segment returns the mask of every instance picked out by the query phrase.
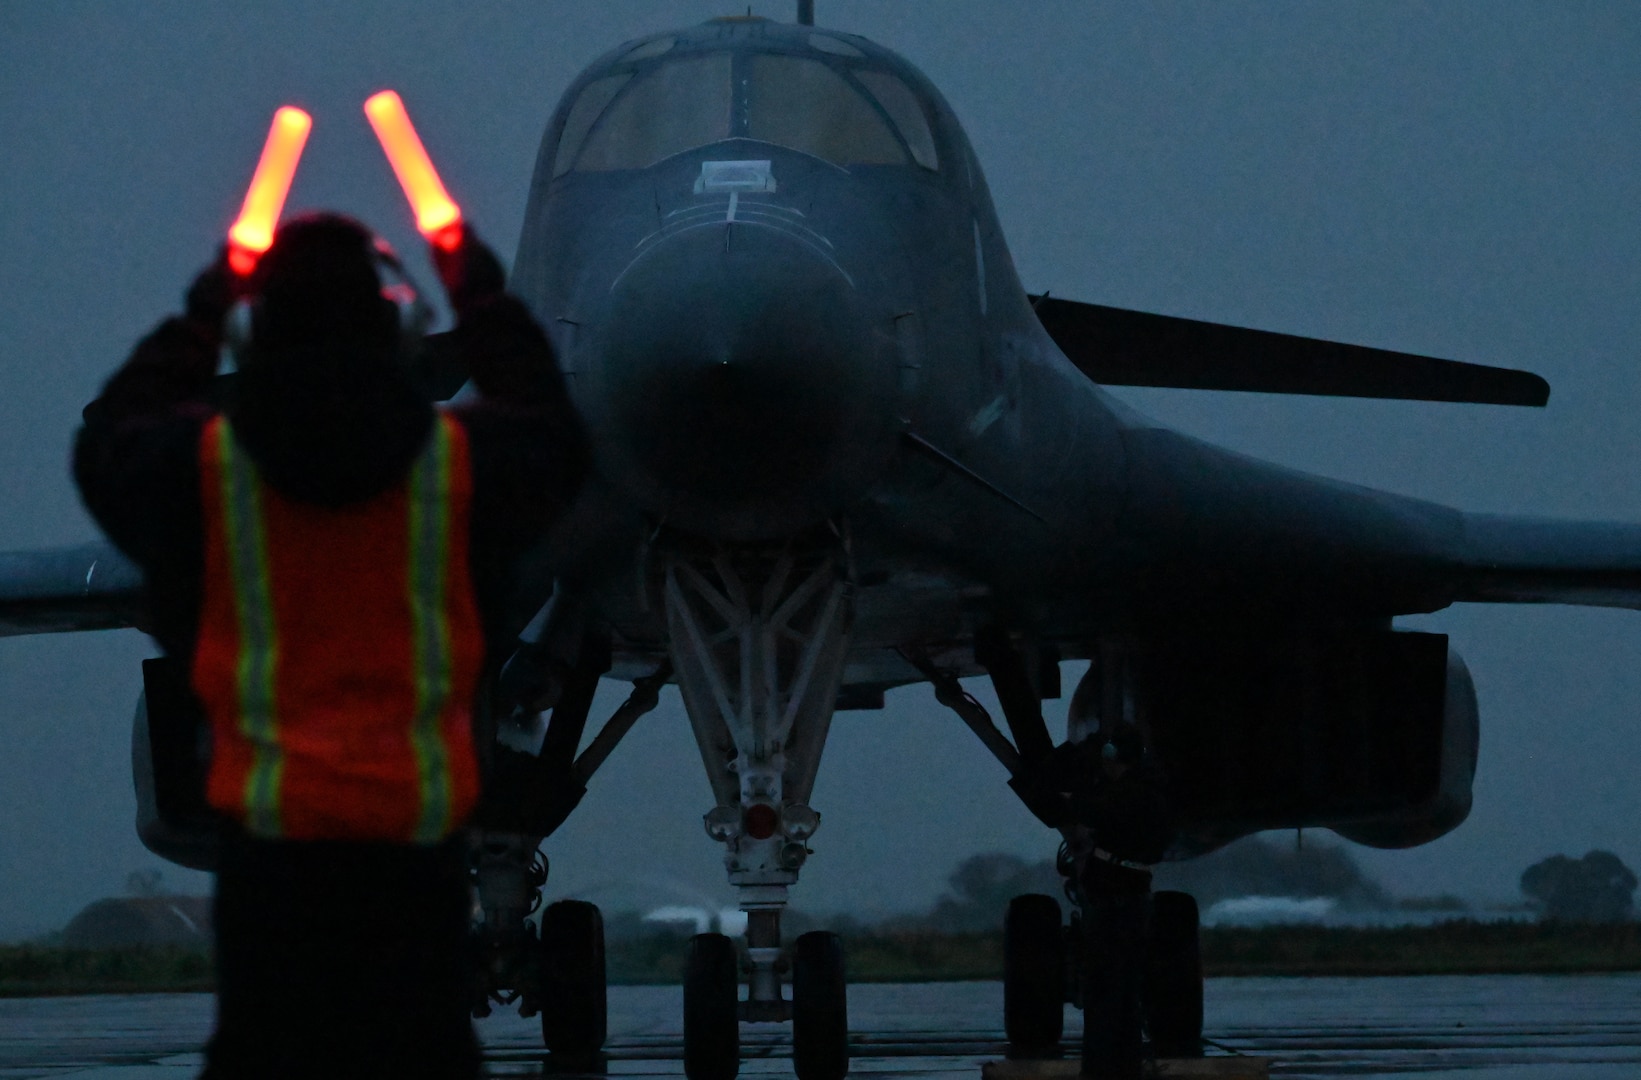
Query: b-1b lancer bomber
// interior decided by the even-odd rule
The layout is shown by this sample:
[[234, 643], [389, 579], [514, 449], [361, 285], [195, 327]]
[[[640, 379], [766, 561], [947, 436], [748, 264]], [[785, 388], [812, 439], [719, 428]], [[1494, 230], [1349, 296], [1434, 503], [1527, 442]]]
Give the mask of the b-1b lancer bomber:
[[[791, 1022], [799, 1076], [834, 1080], [848, 1070], [842, 946], [825, 932], [782, 943], [781, 916], [812, 846], [828, 841], [810, 796], [835, 710], [881, 708], [887, 689], [928, 682], [1015, 778], [1027, 775], [1055, 748], [1040, 703], [1060, 695], [1059, 662], [1090, 662], [1070, 708], [1069, 741], [1136, 732], [1176, 801], [1173, 858], [1190, 858], [1260, 829], [1325, 828], [1378, 848], [1424, 844], [1459, 826], [1470, 809], [1479, 722], [1471, 677], [1444, 635], [1395, 629], [1393, 619], [1465, 601], [1641, 606], [1641, 526], [1484, 516], [1281, 468], [1172, 432], [1117, 401], [1106, 384], [1543, 406], [1549, 387], [1527, 373], [1026, 294], [1016, 275], [977, 157], [942, 94], [904, 58], [856, 35], [739, 16], [621, 44], [576, 78], [546, 125], [510, 282], [552, 337], [595, 450], [596, 473], [519, 588], [560, 581], [487, 694], [508, 782], [475, 855], [490, 996], [539, 1009], [553, 1051], [595, 1052], [605, 1038], [601, 922], [591, 905], [561, 902], [526, 924], [542, 883], [535, 849], [666, 682], [680, 689], [710, 788], [704, 821], [748, 918], [744, 953], [722, 934], [694, 939], [684, 982], [686, 1067], [693, 1080], [723, 1080], [737, 1070], [740, 1021]], [[112, 548], [8, 554], [0, 563], [0, 625], [10, 634], [138, 625], [141, 583]], [[1057, 902], [1010, 909], [1007, 1028], [1026, 1046], [1058, 1040], [1063, 1003], [1081, 994]], [[1194, 907], [1158, 902], [1153, 975], [1171, 994], [1148, 998], [1151, 1040], [1188, 1050], [1202, 1032]], [[208, 841], [153, 818], [143, 836], [161, 854], [208, 865]], [[633, 697], [583, 746], [593, 690], [601, 677], [634, 681]], [[1065, 825], [1060, 863], [1074, 903], [1090, 838]], [[436, 398], [469, 392], [430, 346], [425, 371]], [[989, 676], [1002, 706], [1001, 727], [956, 683]], [[160, 689], [151, 683], [138, 722], [159, 742], [166, 727]], [[166, 791], [150, 768], [138, 791]]]

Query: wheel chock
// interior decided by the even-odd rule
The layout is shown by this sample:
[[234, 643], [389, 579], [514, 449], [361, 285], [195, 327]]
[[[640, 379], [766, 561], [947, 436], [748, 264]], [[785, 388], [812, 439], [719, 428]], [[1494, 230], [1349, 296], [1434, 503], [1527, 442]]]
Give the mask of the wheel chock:
[[[1155, 1059], [1145, 1063], [1145, 1076], [1159, 1080], [1268, 1080], [1271, 1058], [1228, 1055], [1198, 1058]], [[1016, 1059], [985, 1062], [982, 1066], [982, 1080], [1078, 1080], [1081, 1062], [1075, 1056], [1066, 1059], [1043, 1060]]]

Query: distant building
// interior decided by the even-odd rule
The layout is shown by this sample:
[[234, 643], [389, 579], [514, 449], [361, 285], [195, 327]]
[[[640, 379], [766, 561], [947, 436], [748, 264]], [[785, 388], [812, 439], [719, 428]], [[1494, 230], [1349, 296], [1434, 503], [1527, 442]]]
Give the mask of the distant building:
[[723, 908], [714, 913], [705, 907], [682, 905], [668, 905], [651, 910], [641, 918], [645, 925], [698, 934], [714, 931], [731, 936], [742, 936], [745, 932], [747, 919], [745, 913], [734, 908]]
[[176, 946], [207, 947], [211, 940], [211, 901], [209, 897], [177, 896], [141, 896], [105, 899], [92, 903], [76, 915], [62, 931], [62, 943], [65, 947], [95, 949], [140, 946]]

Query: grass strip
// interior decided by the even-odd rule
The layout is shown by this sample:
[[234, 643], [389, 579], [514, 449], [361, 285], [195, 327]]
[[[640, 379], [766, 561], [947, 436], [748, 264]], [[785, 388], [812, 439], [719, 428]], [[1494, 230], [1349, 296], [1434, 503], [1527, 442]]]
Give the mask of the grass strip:
[[139, 947], [108, 949], [78, 949], [32, 945], [0, 946], [0, 997], [152, 992], [195, 992], [212, 990], [212, 963], [209, 951], [183, 947]]

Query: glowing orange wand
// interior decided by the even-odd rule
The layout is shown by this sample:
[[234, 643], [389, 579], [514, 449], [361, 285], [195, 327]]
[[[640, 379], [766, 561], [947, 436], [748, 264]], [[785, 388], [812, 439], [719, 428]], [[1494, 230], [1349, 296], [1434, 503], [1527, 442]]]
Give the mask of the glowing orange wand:
[[276, 111], [262, 153], [238, 218], [229, 230], [229, 263], [232, 270], [242, 276], [250, 275], [260, 256], [271, 246], [274, 230], [291, 186], [298, 163], [312, 124], [311, 116], [299, 108], [284, 106]]
[[419, 232], [430, 242], [447, 251], [456, 250], [462, 239], [462, 213], [446, 191], [409, 119], [401, 98], [394, 91], [384, 90], [370, 97], [364, 105], [366, 115], [413, 209]]

